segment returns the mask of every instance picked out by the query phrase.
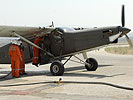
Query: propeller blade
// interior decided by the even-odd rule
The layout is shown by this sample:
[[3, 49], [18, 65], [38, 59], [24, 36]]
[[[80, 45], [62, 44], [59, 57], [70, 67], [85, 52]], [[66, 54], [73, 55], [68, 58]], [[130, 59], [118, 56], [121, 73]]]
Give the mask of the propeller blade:
[[128, 43], [130, 46], [131, 47], [133, 47], [132, 41], [131, 40], [127, 35], [126, 33], [125, 37], [126, 35], [126, 39]]
[[125, 8], [123, 4], [122, 6], [122, 13], [121, 17], [122, 27], [126, 26], [125, 25]]
[[[126, 33], [130, 32], [132, 30], [125, 28], [121, 28], [123, 29], [122, 33], [123, 31], [123, 34], [125, 34], [126, 39], [128, 43], [130, 46], [131, 47], [133, 47], [132, 41], [131, 40]], [[125, 27], [125, 8], [123, 4], [122, 6], [122, 15], [121, 19], [122, 23], [122, 27]]]

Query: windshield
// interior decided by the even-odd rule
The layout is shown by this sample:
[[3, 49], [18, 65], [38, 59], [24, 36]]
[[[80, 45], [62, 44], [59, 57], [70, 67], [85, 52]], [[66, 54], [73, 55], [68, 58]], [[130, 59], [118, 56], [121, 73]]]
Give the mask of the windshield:
[[75, 29], [74, 28], [66, 27], [57, 27], [58, 30], [64, 33], [64, 32], [68, 32], [75, 31]]

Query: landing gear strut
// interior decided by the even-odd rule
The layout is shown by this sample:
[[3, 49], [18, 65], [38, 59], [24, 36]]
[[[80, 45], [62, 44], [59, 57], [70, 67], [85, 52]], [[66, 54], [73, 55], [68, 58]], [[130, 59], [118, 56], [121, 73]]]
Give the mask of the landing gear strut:
[[78, 58], [76, 59], [80, 60], [80, 63], [81, 61], [83, 65], [84, 64], [86, 69], [88, 70], [86, 71], [95, 71], [98, 67], [98, 62], [93, 58], [87, 58], [86, 62], [85, 62], [78, 57], [76, 56], [73, 57]]
[[65, 62], [64, 64], [60, 61], [55, 61], [51, 64], [50, 69], [51, 72], [53, 76], [62, 76], [64, 73], [64, 66], [71, 58], [73, 56], [70, 56]]
[[[70, 60], [72, 56], [70, 56], [66, 61], [63, 65], [63, 63], [59, 61], [55, 61], [51, 64], [50, 69], [51, 72], [53, 76], [62, 76], [64, 73], [64, 65]], [[84, 64], [86, 69], [89, 71], [94, 71], [98, 68], [98, 64], [96, 60], [93, 58], [89, 58], [85, 61], [82, 60], [78, 57], [74, 55], [74, 57], [78, 59], [80, 62], [75, 61], [71, 60], [71, 61], [76, 62], [82, 64]]]

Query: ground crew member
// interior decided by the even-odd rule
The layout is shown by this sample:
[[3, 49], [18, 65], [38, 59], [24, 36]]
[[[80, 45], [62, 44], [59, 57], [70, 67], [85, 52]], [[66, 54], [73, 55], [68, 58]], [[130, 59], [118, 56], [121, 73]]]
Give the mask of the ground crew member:
[[[39, 54], [40, 50], [39, 49], [33, 46], [33, 57], [32, 64], [38, 67], [38, 65], [40, 62], [40, 56], [39, 58], [40, 52]], [[43, 41], [43, 38], [41, 37], [37, 37], [34, 42], [34, 44], [37, 44], [35, 45], [40, 46], [42, 41]]]
[[20, 42], [20, 46], [19, 46], [22, 58], [20, 69], [21, 69], [20, 72], [21, 75], [26, 75], [28, 73], [25, 73], [25, 67], [24, 54], [24, 46], [23, 46], [21, 41], [18, 42]]
[[22, 60], [21, 53], [20, 52], [19, 45], [17, 41], [12, 41], [12, 44], [9, 49], [9, 56], [11, 59], [11, 65], [12, 73], [12, 77], [14, 77], [18, 78], [20, 75], [20, 63]]

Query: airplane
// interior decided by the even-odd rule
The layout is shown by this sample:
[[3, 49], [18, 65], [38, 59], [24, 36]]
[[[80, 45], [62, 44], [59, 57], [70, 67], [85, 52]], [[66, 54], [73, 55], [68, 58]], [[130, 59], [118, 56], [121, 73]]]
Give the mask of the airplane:
[[[0, 26], [0, 37], [16, 37], [21, 38], [19, 39], [23, 41], [23, 45], [25, 46], [25, 52], [24, 50], [25, 56], [25, 62], [27, 63], [32, 61], [33, 54], [32, 47], [33, 46], [34, 46], [39, 49], [40, 49], [40, 65], [51, 63], [50, 68], [50, 72], [55, 76], [59, 76], [63, 75], [65, 70], [64, 65], [70, 60], [72, 56], [76, 58], [85, 65], [85, 68], [89, 71], [95, 71], [98, 67], [98, 62], [93, 58], [87, 58], [87, 54], [86, 52], [112, 43], [117, 43], [119, 38], [125, 35], [127, 40], [131, 47], [132, 45], [131, 41], [127, 35], [131, 30], [130, 29], [125, 27], [125, 14], [124, 5], [122, 5], [122, 13], [121, 20], [122, 26], [112, 26], [104, 27], [96, 28], [98, 27], [92, 28], [85, 28], [80, 29], [64, 27], [54, 27], [53, 23], [53, 21], [51, 26], [42, 28], [40, 27], [28, 27], [8, 26]], [[7, 45], [0, 48], [0, 63], [10, 63], [10, 60], [8, 55], [8, 51], [10, 44]], [[33, 43], [33, 42], [36, 37], [37, 36], [41, 36], [45, 39], [40, 47]], [[87, 61], [85, 61], [75, 55], [80, 53], [82, 53], [84, 58]], [[66, 58], [67, 57], [66, 62], [62, 63], [63, 58]]]

